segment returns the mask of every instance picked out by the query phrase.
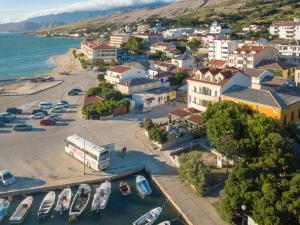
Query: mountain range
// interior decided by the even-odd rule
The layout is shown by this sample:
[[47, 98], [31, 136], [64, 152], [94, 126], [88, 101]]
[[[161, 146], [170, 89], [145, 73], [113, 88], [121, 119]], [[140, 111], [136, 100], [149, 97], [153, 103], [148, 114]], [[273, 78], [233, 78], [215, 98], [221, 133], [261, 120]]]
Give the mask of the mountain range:
[[103, 16], [109, 15], [115, 12], [120, 12], [127, 13], [138, 9], [145, 8], [149, 9], [149, 10], [162, 7], [168, 5], [168, 3], [160, 1], [155, 2], [146, 4], [142, 3], [124, 7], [119, 7], [108, 9], [102, 10], [88, 11], [84, 11], [68, 12], [48, 15], [30, 18], [24, 21], [11, 23], [0, 24], [0, 33], [20, 33], [36, 31], [42, 29], [46, 29], [53, 28], [57, 26], [70, 24], [85, 20]]

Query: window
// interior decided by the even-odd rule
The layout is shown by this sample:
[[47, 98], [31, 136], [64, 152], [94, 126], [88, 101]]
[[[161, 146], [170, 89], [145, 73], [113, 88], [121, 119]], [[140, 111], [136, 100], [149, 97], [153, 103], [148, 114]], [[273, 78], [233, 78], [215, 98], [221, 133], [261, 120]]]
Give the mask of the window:
[[284, 114], [283, 125], [286, 125], [287, 121], [287, 116], [285, 115]]
[[197, 88], [198, 87], [194, 86], [194, 92], [197, 92]]
[[215, 96], [218, 96], [218, 92], [216, 90], [215, 92]]
[[295, 111], [291, 112], [291, 122], [294, 122], [294, 112]]

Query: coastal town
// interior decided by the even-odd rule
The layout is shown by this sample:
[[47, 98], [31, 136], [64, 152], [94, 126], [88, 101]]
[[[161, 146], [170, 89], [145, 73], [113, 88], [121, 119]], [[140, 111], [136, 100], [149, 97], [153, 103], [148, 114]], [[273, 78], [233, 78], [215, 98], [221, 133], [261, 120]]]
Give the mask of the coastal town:
[[[130, 224], [159, 224], [218, 225], [228, 224], [245, 225], [296, 225], [300, 222], [300, 22], [300, 15], [290, 20], [280, 19], [270, 24], [248, 24], [237, 31], [223, 21], [212, 21], [199, 26], [169, 27], [162, 18], [157, 17], [99, 32], [79, 28], [71, 32], [47, 32], [47, 38], [60, 37], [81, 38], [80, 47], [69, 49], [66, 54], [53, 57], [56, 68], [46, 75], [31, 77], [8, 83], [0, 88], [0, 154], [0, 224], [22, 223], [28, 212], [37, 214], [39, 219], [47, 216], [53, 208], [58, 214], [68, 210], [68, 221], [80, 221], [81, 212], [90, 210], [88, 205], [91, 201], [91, 211], [105, 213], [105, 208], [113, 194], [111, 184], [117, 185], [123, 197], [135, 191], [146, 199], [157, 189], [168, 200], [155, 208], [142, 208], [140, 218], [131, 218]], [[44, 196], [38, 212], [29, 211], [33, 201], [31, 195], [42, 192]], [[167, 203], [176, 213], [176, 218], [159, 219]], [[8, 212], [10, 201], [16, 197], [23, 200], [17, 208]], [[137, 175], [130, 187], [126, 178]], [[96, 183], [102, 183], [95, 192], [90, 188]], [[69, 201], [65, 209], [61, 201]]]

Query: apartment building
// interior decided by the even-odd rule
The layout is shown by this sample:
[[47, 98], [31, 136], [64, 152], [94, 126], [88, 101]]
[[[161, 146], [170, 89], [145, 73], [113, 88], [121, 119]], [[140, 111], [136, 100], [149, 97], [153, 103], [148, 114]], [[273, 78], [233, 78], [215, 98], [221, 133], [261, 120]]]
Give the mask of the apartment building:
[[285, 62], [288, 63], [296, 65], [300, 65], [300, 40], [294, 40], [280, 39], [276, 39], [274, 40], [269, 42], [268, 45], [277, 49], [279, 52], [280, 59]]
[[139, 33], [132, 35], [134, 36], [142, 39], [147, 46], [151, 45], [156, 42], [160, 42], [163, 41], [163, 37], [161, 35], [155, 34], [154, 34]]
[[237, 49], [242, 41], [240, 40], [222, 39], [217, 39], [209, 41], [208, 50], [208, 59], [211, 60], [228, 60], [229, 53]]
[[251, 83], [250, 82], [250, 78], [246, 75], [239, 71], [234, 69], [219, 69], [207, 67], [202, 69], [196, 70], [192, 76], [187, 79], [187, 88], [188, 102], [187, 104], [188, 108], [193, 108], [200, 111], [206, 111], [209, 103], [218, 102], [220, 99], [221, 94], [227, 90], [231, 87], [235, 85], [239, 85], [249, 87]]
[[267, 46], [251, 46], [245, 45], [237, 49], [229, 54], [228, 61], [228, 66], [231, 67], [240, 68], [238, 69], [247, 68], [254, 68], [264, 61], [273, 62], [274, 62], [278, 61], [279, 57], [279, 53], [277, 49]]
[[110, 45], [117, 48], [120, 48], [123, 43], [126, 43], [131, 35], [129, 34], [112, 34], [110, 37]]
[[117, 61], [117, 49], [113, 47], [106, 44], [99, 44], [92, 41], [86, 40], [81, 43], [81, 49], [84, 55], [89, 59], [93, 60], [97, 60], [112, 61], [112, 60]]
[[280, 37], [278, 38], [287, 39], [291, 39], [300, 40], [300, 17], [295, 17], [293, 21], [277, 22], [274, 23], [270, 26], [269, 31], [271, 35], [277, 35]]

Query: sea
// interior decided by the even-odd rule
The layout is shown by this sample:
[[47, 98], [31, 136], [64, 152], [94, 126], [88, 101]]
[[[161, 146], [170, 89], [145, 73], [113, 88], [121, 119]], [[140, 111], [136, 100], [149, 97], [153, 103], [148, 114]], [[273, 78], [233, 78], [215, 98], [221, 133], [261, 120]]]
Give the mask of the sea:
[[[186, 224], [172, 205], [154, 184], [148, 176], [149, 183], [152, 189], [152, 194], [145, 197], [142, 197], [138, 192], [135, 185], [135, 175], [124, 178], [131, 186], [132, 194], [124, 197], [119, 190], [119, 186], [120, 180], [112, 181], [112, 191], [107, 205], [105, 209], [99, 213], [92, 213], [90, 209], [92, 197], [90, 203], [86, 209], [76, 222], [72, 222], [72, 224], [81, 225], [132, 225], [135, 220], [148, 211], [159, 206], [163, 208], [162, 212], [156, 223], [153, 223], [156, 225], [164, 221], [172, 221], [170, 225], [184, 225]], [[52, 211], [48, 218], [38, 220], [37, 215], [39, 206], [46, 193], [33, 194], [33, 205], [29, 213], [21, 225], [65, 225], [70, 224], [67, 211], [62, 216], [56, 212]], [[18, 205], [24, 198], [22, 195], [21, 197], [15, 198], [12, 203], [7, 216], [1, 224], [5, 225], [9, 224], [8, 219], [12, 214]], [[95, 190], [100, 184], [93, 184], [91, 189]], [[76, 186], [73, 190], [73, 195], [78, 188]], [[60, 191], [56, 190], [57, 196]], [[144, 173], [143, 175], [147, 177]]]
[[55, 68], [52, 58], [53, 56], [58, 55], [64, 54], [69, 48], [76, 47], [80, 47], [80, 39], [70, 39], [49, 37], [31, 36], [20, 34], [0, 34], [0, 80], [6, 79], [15, 78], [38, 75], [44, 74], [51, 71]]

